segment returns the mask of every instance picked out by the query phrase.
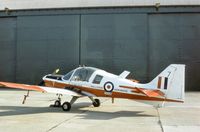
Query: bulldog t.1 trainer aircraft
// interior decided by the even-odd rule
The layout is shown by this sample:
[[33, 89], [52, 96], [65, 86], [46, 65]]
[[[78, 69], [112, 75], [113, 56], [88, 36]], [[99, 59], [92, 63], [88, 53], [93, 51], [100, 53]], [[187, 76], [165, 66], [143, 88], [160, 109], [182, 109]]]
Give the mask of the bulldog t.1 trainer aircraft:
[[[79, 67], [71, 71], [65, 75], [49, 74], [43, 77], [43, 81], [40, 84], [40, 86], [36, 85], [30, 85], [14, 83], [6, 82], [0, 82], [0, 85], [4, 87], [24, 89], [28, 91], [27, 95], [25, 95], [23, 103], [28, 96], [29, 90], [33, 90], [43, 92], [55, 93], [60, 96], [58, 96], [58, 100], [55, 101], [54, 106], [57, 107], [62, 106], [63, 111], [69, 111], [71, 108], [71, 106], [78, 98], [86, 96], [90, 98], [92, 102], [94, 107], [100, 107], [100, 99], [94, 99], [94, 97], [111, 97], [112, 99], [116, 98], [120, 98], [133, 99], [137, 101], [152, 102], [161, 102], [159, 103], [168, 102], [184, 102], [184, 94], [185, 72], [185, 65], [179, 64], [171, 64], [162, 72], [150, 82], [145, 84], [138, 83], [136, 80], [130, 79], [126, 79], [130, 72], [126, 71], [122, 72], [120, 75], [116, 75], [107, 72], [103, 70], [92, 67]], [[71, 102], [64, 102], [61, 106], [61, 100], [60, 95], [68, 95], [72, 96]]]

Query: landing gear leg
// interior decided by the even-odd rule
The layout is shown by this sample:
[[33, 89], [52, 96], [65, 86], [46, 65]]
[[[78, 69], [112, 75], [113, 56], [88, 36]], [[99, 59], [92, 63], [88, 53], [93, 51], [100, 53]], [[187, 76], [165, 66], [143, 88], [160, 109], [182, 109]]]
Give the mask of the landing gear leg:
[[55, 101], [53, 106], [56, 107], [60, 107], [61, 105], [61, 98], [62, 94], [59, 94], [58, 96], [58, 100]]
[[70, 102], [64, 102], [62, 105], [63, 112], [64, 111], [70, 111], [71, 107], [71, 105], [80, 97], [74, 96], [73, 96]]
[[101, 104], [99, 99], [94, 99], [93, 97], [89, 97], [92, 102], [93, 106], [95, 107], [99, 107], [100, 105]]
[[23, 98], [22, 104], [25, 104], [26, 98], [29, 97], [29, 89], [27, 92], [27, 95], [24, 95], [24, 100]]

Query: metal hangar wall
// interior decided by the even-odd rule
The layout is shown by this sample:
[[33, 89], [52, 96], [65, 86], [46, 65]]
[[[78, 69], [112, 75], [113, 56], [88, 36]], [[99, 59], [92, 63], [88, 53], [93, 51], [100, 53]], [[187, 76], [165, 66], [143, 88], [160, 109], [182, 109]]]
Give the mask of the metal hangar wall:
[[80, 65], [94, 66], [119, 75], [124, 70], [128, 70], [132, 72], [134, 78], [146, 82], [150, 81], [166, 67], [172, 63], [177, 63], [186, 64], [186, 90], [200, 90], [200, 18], [200, 6], [169, 6], [157, 8], [151, 6], [149, 7], [125, 7], [87, 8], [46, 9], [10, 10], [0, 11], [0, 80], [5, 81], [10, 81], [37, 84], [43, 75], [53, 72], [54, 69], [59, 68], [63, 74]]

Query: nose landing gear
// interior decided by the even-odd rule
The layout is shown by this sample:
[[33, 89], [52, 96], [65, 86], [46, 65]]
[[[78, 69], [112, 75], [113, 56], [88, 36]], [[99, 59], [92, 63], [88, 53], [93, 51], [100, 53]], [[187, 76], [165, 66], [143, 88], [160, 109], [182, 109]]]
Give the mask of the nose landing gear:
[[54, 107], [60, 107], [61, 105], [61, 101], [60, 100], [56, 100], [54, 104]]
[[55, 101], [53, 107], [60, 107], [61, 105], [61, 96], [63, 95], [59, 94], [58, 95], [58, 100]]

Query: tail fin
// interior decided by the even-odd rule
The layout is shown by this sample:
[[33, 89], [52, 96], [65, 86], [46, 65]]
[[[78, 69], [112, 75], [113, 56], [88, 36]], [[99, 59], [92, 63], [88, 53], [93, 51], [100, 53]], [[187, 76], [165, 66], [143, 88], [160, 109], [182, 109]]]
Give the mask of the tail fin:
[[180, 100], [180, 101], [184, 101], [185, 82], [185, 65], [181, 64], [172, 64], [170, 65], [156, 77], [149, 83], [149, 85], [155, 87], [165, 93], [165, 97], [169, 99]]

